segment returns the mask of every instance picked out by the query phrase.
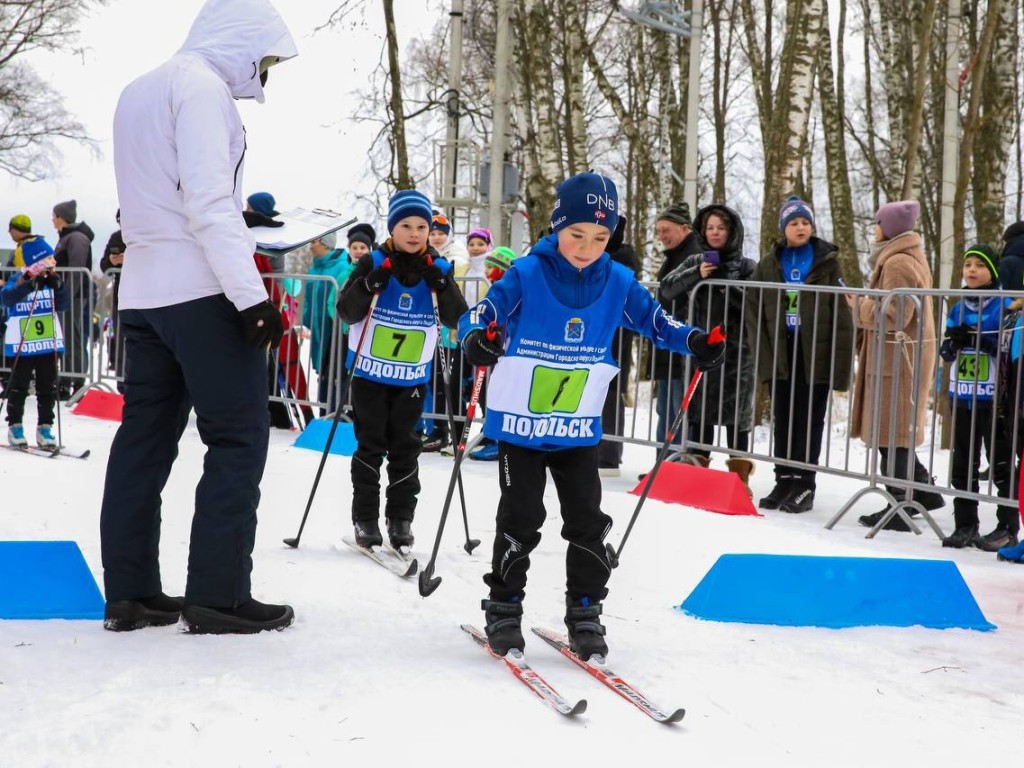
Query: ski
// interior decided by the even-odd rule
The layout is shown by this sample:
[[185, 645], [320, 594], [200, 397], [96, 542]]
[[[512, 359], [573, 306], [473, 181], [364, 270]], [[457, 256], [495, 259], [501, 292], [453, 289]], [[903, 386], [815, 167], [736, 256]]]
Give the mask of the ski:
[[564, 716], [574, 716], [585, 712], [587, 705], [586, 699], [579, 700], [576, 704], [572, 704], [564, 698], [527, 664], [521, 651], [514, 649], [510, 650], [506, 656], [499, 656], [492, 651], [488, 645], [486, 635], [479, 629], [471, 625], [463, 624], [460, 628], [470, 635], [475, 642], [494, 658], [503, 661], [509, 670], [522, 682], [557, 712]]
[[62, 456], [67, 458], [86, 459], [90, 454], [90, 450], [76, 450], [65, 447], [54, 449], [43, 448], [36, 446], [15, 446], [7, 445], [5, 447], [11, 450], [25, 454], [32, 455], [44, 458], [57, 458]]
[[355, 540], [349, 537], [342, 537], [343, 542], [351, 548], [363, 554], [381, 566], [402, 578], [410, 578], [418, 572], [418, 563], [415, 558], [411, 558], [406, 554], [394, 549], [388, 545], [371, 549], [362, 547], [356, 544]]
[[593, 656], [590, 661], [585, 661], [571, 651], [567, 638], [563, 635], [544, 628], [533, 627], [532, 631], [576, 665], [580, 667], [656, 721], [665, 724], [677, 723], [684, 718], [685, 709], [680, 708], [669, 714], [661, 710], [642, 693], [611, 670], [602, 656]]

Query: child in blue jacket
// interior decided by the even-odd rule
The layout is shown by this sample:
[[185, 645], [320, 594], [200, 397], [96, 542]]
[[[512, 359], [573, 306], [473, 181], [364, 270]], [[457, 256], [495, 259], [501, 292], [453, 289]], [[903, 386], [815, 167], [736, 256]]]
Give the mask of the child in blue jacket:
[[[709, 344], [703, 330], [683, 325], [666, 313], [627, 267], [612, 261], [605, 250], [618, 219], [617, 191], [611, 180], [594, 173], [580, 173], [559, 185], [551, 223], [553, 234], [540, 240], [526, 256], [518, 258], [482, 301], [460, 318], [460, 338], [467, 361], [476, 366], [494, 366], [488, 385], [484, 435], [498, 441], [499, 501], [491, 571], [483, 578], [491, 593], [483, 602], [489, 646], [498, 656], [525, 646], [520, 623], [530, 554], [539, 543], [546, 515], [543, 498], [547, 470], [553, 477], [561, 505], [563, 539], [567, 540], [566, 622], [572, 648], [583, 659], [608, 653], [600, 617], [611, 569], [604, 541], [613, 520], [601, 510], [601, 486], [598, 469], [601, 416], [608, 386], [618, 372], [611, 346], [616, 329], [621, 326], [651, 338], [660, 347], [694, 355], [702, 368], [722, 364], [724, 343]], [[487, 332], [495, 326], [501, 331], [492, 339]]]
[[13, 362], [7, 390], [8, 444], [21, 449], [28, 445], [22, 422], [31, 379], [35, 374], [38, 418], [35, 443], [42, 448], [57, 449], [57, 441], [53, 432], [54, 410], [57, 398], [58, 354], [64, 351], [63, 336], [58, 313], [67, 310], [68, 292], [57, 272], [52, 248], [41, 237], [22, 243], [22, 253], [26, 266], [17, 276], [8, 280], [0, 290], [0, 300], [7, 318], [4, 340], [4, 355]]
[[[984, 443], [991, 468], [993, 481], [1002, 498], [1011, 499], [1011, 477], [1015, 455], [1005, 419], [996, 417], [999, 404], [996, 399], [1005, 396], [999, 387], [999, 366], [1006, 354], [1000, 354], [1001, 324], [1012, 300], [992, 296], [966, 297], [952, 305], [947, 318], [945, 339], [940, 349], [941, 358], [955, 365], [951, 373], [949, 394], [954, 409], [951, 456], [953, 488], [977, 492], [981, 447]], [[972, 499], [954, 498], [955, 531], [942, 542], [944, 547], [961, 548], [971, 545], [989, 552], [1018, 544], [1020, 520], [1016, 506], [1001, 504], [997, 510], [997, 526], [990, 534], [979, 536], [978, 501]], [[999, 289], [998, 254], [989, 245], [974, 245], [966, 251], [963, 266], [963, 282], [965, 289], [994, 290]]]

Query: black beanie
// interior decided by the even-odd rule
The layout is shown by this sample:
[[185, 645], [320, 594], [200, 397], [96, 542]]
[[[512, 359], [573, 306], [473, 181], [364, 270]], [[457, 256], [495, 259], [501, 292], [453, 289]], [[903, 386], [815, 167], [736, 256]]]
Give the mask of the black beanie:
[[358, 223], [347, 230], [347, 237], [349, 242], [352, 242], [353, 236], [358, 233], [363, 233], [369, 240], [368, 246], [372, 249], [376, 241], [376, 233], [374, 228], [368, 223]]
[[77, 204], [76, 200], [68, 200], [70, 201], [61, 202], [55, 205], [53, 209], [54, 214], [69, 224], [74, 224], [77, 220]]

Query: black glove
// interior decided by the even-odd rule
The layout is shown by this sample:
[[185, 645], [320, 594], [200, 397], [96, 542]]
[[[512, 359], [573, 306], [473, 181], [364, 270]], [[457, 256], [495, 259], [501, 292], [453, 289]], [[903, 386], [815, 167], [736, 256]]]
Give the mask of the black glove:
[[436, 293], [442, 292], [447, 284], [447, 277], [443, 275], [439, 267], [433, 264], [431, 264], [423, 268], [422, 274], [422, 278], [430, 289]]
[[966, 347], [974, 347], [976, 343], [976, 334], [966, 326], [961, 325], [948, 329], [947, 334], [950, 341], [950, 348], [955, 353]]
[[380, 293], [387, 285], [392, 276], [390, 268], [382, 266], [372, 270], [364, 279], [363, 282], [366, 289], [370, 294]]
[[724, 339], [710, 344], [708, 340], [709, 335], [699, 330], [694, 330], [688, 335], [687, 342], [691, 353], [697, 361], [698, 367], [701, 371], [708, 371], [718, 367], [724, 362], [726, 348]]
[[283, 335], [284, 328], [281, 313], [271, 301], [268, 299], [239, 312], [244, 323], [244, 339], [247, 344], [259, 348], [275, 349], [279, 344]]
[[484, 367], [493, 366], [504, 353], [504, 347], [499, 334], [495, 334], [493, 339], [488, 339], [486, 330], [478, 328], [467, 334], [463, 341], [463, 347], [466, 358], [473, 366]]
[[258, 226], [262, 226], [274, 228], [283, 226], [285, 222], [276, 220], [257, 211], [243, 211], [242, 213], [245, 223], [248, 228], [252, 228]]
[[63, 285], [63, 281], [58, 273], [51, 271], [42, 273], [37, 280], [41, 286], [49, 288], [55, 291], [61, 289]]

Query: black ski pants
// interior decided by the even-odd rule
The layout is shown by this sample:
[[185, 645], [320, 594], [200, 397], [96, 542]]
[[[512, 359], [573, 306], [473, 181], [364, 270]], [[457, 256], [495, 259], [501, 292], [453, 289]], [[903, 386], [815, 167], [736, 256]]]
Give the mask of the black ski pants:
[[[830, 388], [827, 383], [808, 383], [806, 379], [802, 349], [799, 339], [789, 338], [787, 342], [789, 379], [776, 379], [774, 383], [773, 404], [773, 453], [775, 457], [813, 465], [819, 462]], [[816, 471], [809, 469], [788, 467], [776, 464], [775, 471], [777, 482], [789, 477], [799, 486], [814, 490], [816, 486]]]
[[352, 498], [352, 521], [379, 519], [381, 468], [386, 454], [388, 478], [385, 512], [386, 518], [413, 520], [420, 487], [418, 475], [418, 461], [422, 444], [414, 428], [423, 413], [426, 385], [398, 386], [379, 383], [357, 376], [351, 382], [354, 430], [358, 446], [351, 460]]
[[552, 474], [559, 501], [562, 520], [561, 537], [568, 542], [566, 558], [566, 595], [575, 602], [587, 596], [592, 602], [603, 600], [608, 592], [606, 585], [612, 571], [604, 542], [613, 520], [600, 509], [602, 492], [598, 468], [598, 445], [555, 451], [539, 451], [499, 441], [498, 473], [501, 496], [499, 501], [491, 572], [484, 577], [492, 600], [507, 602], [524, 596], [531, 553], [541, 541], [541, 530], [547, 515], [543, 500], [547, 470]]
[[[992, 481], [1002, 498], [1010, 499], [1016, 497], [1011, 492], [1011, 478], [1015, 458], [1012, 443], [1012, 426], [1005, 417], [997, 419], [993, 435], [993, 411], [989, 406], [971, 408], [955, 406], [952, 434], [951, 465], [951, 482], [954, 489], [978, 492], [979, 486], [980, 451], [983, 444], [991, 470]], [[972, 499], [954, 498], [954, 525], [958, 528], [979, 524], [978, 501]], [[1020, 531], [1020, 516], [1016, 505], [1001, 504], [997, 508], [997, 521], [1012, 531]]]
[[54, 421], [54, 410], [57, 398], [57, 384], [58, 370], [56, 356], [51, 352], [40, 355], [20, 356], [10, 376], [7, 388], [7, 420], [9, 424], [20, 424], [23, 420], [25, 404], [33, 374], [35, 373], [38, 425], [52, 425]]
[[126, 344], [126, 386], [123, 419], [111, 445], [99, 526], [107, 601], [152, 597], [162, 590], [158, 557], [162, 508], [161, 494], [178, 452], [178, 443], [193, 407], [200, 436], [207, 448], [202, 476], [196, 488], [191, 533], [185, 598], [188, 603], [214, 607], [233, 607], [250, 600], [250, 580], [261, 480], [267, 455], [269, 424], [267, 401], [266, 352], [243, 343], [243, 324], [234, 305], [222, 294], [162, 308], [120, 310], [120, 328]]

